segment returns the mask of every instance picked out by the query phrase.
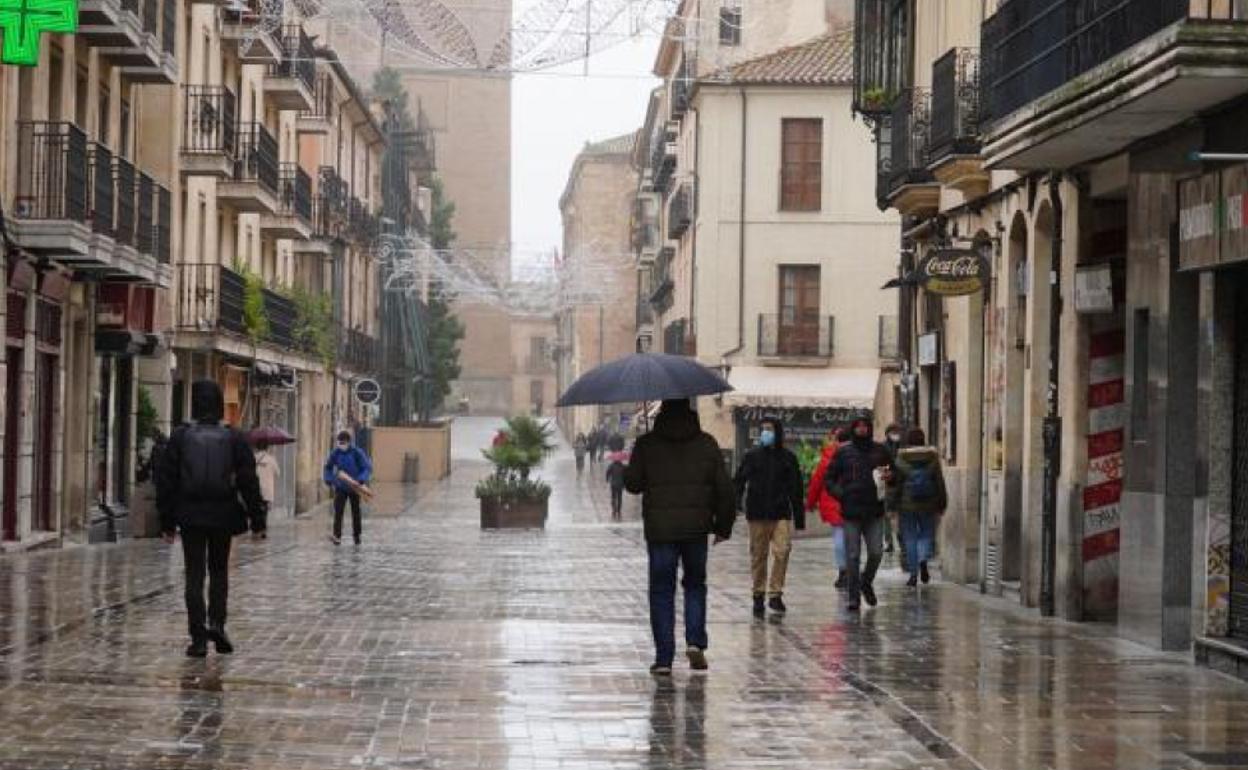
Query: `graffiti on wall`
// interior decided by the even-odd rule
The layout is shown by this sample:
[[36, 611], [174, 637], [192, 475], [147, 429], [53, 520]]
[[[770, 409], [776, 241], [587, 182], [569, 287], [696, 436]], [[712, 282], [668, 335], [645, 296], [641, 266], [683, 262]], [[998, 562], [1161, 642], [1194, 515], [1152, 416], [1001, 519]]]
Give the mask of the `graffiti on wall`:
[[1088, 463], [1086, 484], [1083, 495], [1084, 535], [1082, 546], [1085, 609], [1091, 612], [1113, 609], [1116, 605], [1118, 590], [1118, 558], [1120, 538], [1121, 501], [1123, 489], [1123, 447], [1125, 432], [1124, 330], [1118, 320], [1107, 320], [1094, 328], [1090, 339], [1089, 362], [1087, 449]]

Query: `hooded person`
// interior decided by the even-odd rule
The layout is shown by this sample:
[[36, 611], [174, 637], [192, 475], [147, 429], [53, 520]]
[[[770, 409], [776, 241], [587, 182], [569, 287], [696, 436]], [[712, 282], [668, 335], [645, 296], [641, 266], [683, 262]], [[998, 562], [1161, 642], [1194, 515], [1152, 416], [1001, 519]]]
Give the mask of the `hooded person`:
[[[787, 610], [782, 598], [791, 546], [793, 528], [805, 529], [805, 509], [803, 505], [801, 473], [796, 456], [784, 446], [783, 424], [780, 420], [769, 418], [761, 421], [758, 444], [744, 455], [735, 475], [734, 484], [737, 502], [742, 502], [750, 533], [751, 568], [753, 587], [753, 612], [756, 617], [764, 617], [768, 605], [774, 612], [783, 613]], [[768, 569], [769, 552], [772, 560], [770, 575]]]
[[[826, 490], [840, 503], [843, 517], [847, 576], [848, 611], [858, 611], [860, 597], [873, 607], [878, 602], [872, 583], [883, 556], [883, 524], [884, 506], [877, 485], [877, 476], [886, 482], [891, 479], [893, 463], [885, 447], [873, 439], [873, 427], [869, 419], [860, 418], [851, 423], [851, 441], [838, 449], [825, 478]], [[866, 567], [860, 569], [861, 548], [865, 541], [868, 553]]]
[[733, 489], [719, 446], [713, 437], [702, 431], [697, 416], [686, 399], [664, 401], [652, 431], [638, 438], [624, 473], [624, 486], [630, 493], [642, 495], [642, 515], [649, 562], [649, 610], [656, 655], [651, 671], [654, 675], [670, 675], [675, 653], [675, 591], [678, 566], [683, 572], [686, 653], [693, 670], [705, 670], [708, 666], [705, 654], [709, 642], [706, 627], [708, 537], [714, 535], [715, 544], [730, 538], [735, 514]]
[[850, 441], [850, 432], [847, 427], [831, 430], [822, 450], [820, 460], [812, 474], [808, 485], [806, 504], [807, 510], [817, 510], [822, 520], [832, 528], [832, 536], [834, 561], [838, 574], [834, 587], [838, 589], [845, 589], [847, 577], [843, 525], [844, 521], [839, 501], [828, 493], [825, 484], [826, 475], [839, 447]]
[[[885, 553], [893, 553], [895, 549], [894, 542], [900, 551], [902, 569], [906, 569], [903, 537], [898, 519], [897, 510], [890, 505], [891, 498], [887, 496], [885, 501], [884, 540]], [[884, 445], [891, 459], [895, 462], [898, 454], [905, 444], [906, 435], [901, 425], [894, 423], [890, 423], [885, 430]]]
[[939, 517], [947, 507], [947, 492], [938, 450], [927, 444], [924, 431], [914, 427], [907, 435], [907, 445], [898, 452], [890, 492], [890, 510], [898, 511], [909, 574], [908, 586], [915, 587], [920, 579], [925, 584], [929, 582], [928, 560], [933, 556], [935, 533]]
[[[228, 597], [228, 565], [232, 538], [248, 529], [257, 534], [265, 533], [267, 508], [261, 494], [253, 453], [242, 433], [221, 423], [224, 415], [223, 395], [218, 383], [206, 380], [193, 382], [191, 392], [191, 423], [179, 426], [171, 436], [157, 467], [157, 507], [165, 540], [171, 544], [180, 533], [184, 551], [186, 583], [185, 598], [191, 643], [186, 652], [189, 657], [205, 657], [209, 640], [213, 642], [218, 653], [228, 654], [235, 650], [225, 631]], [[208, 578], [208, 605], [204, 601], [205, 573]]]

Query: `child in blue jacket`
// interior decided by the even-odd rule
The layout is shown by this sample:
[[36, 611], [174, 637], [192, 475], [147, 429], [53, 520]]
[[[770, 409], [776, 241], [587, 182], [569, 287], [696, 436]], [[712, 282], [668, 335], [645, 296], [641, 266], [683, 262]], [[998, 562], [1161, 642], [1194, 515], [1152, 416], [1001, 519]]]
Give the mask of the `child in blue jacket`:
[[334, 490], [334, 521], [331, 541], [336, 545], [341, 543], [343, 518], [346, 505], [350, 501], [352, 516], [353, 536], [356, 546], [361, 543], [362, 528], [359, 493], [348, 482], [339, 476], [343, 473], [360, 485], [367, 484], [371, 478], [372, 464], [366, 453], [352, 442], [352, 435], [345, 430], [338, 433], [336, 447], [331, 450], [324, 465], [323, 480]]

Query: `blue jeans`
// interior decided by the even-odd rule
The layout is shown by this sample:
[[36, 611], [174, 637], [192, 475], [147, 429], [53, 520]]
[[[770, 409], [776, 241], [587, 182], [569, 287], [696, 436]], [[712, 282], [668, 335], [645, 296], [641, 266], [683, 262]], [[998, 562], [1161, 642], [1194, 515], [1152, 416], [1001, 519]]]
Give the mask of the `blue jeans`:
[[934, 541], [936, 528], [937, 514], [933, 512], [902, 512], [899, 517], [903, 543], [906, 552], [907, 566], [911, 575], [918, 575], [921, 563], [928, 561], [934, 554]]
[[844, 531], [842, 526], [832, 526], [832, 539], [834, 562], [835, 568], [839, 570], [845, 570], [847, 566]]
[[708, 543], [705, 538], [694, 541], [675, 543], [648, 543], [649, 563], [649, 595], [650, 617], [656, 652], [656, 664], [670, 666], [675, 656], [675, 594], [678, 563], [683, 569], [685, 637], [687, 645], [705, 649], [708, 645], [706, 626], [706, 609], [707, 591], [706, 582]]

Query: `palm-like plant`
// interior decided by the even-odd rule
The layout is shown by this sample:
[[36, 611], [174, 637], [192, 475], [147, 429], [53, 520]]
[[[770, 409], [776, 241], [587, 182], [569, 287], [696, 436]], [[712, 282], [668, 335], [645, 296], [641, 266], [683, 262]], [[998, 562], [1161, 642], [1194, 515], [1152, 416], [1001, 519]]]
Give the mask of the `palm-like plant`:
[[478, 484], [477, 497], [537, 497], [544, 500], [549, 493], [549, 486], [529, 481], [530, 473], [543, 462], [555, 447], [553, 440], [554, 431], [550, 424], [536, 419], [528, 415], [518, 415], [507, 420], [499, 438], [492, 447], [483, 450], [483, 454], [494, 466], [494, 475]]

